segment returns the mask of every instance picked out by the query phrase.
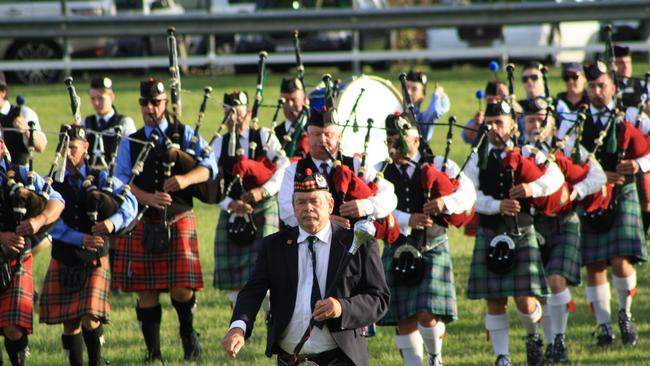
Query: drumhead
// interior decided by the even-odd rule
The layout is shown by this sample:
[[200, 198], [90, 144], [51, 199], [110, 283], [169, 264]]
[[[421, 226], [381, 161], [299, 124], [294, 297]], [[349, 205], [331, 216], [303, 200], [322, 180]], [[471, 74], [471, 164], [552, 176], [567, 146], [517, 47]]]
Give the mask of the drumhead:
[[[339, 122], [344, 129], [341, 148], [345, 155], [362, 155], [364, 148], [364, 142], [367, 131], [367, 122], [370, 117], [373, 121], [374, 127], [371, 131], [366, 164], [370, 166], [385, 160], [388, 156], [388, 150], [386, 146], [385, 120], [386, 116], [397, 111], [402, 112], [402, 97], [398, 90], [387, 80], [376, 76], [362, 75], [345, 81], [340, 84], [336, 104], [339, 118]], [[312, 107], [317, 108], [323, 105], [323, 91], [322, 86], [310, 93], [310, 102]], [[354, 105], [362, 89], [364, 90], [357, 104], [356, 111], [352, 113]], [[355, 120], [358, 127], [355, 132]]]

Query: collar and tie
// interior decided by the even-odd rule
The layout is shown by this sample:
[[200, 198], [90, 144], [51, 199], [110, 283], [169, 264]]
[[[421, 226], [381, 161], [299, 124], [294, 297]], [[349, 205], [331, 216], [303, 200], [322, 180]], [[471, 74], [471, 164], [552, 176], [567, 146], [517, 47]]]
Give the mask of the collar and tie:
[[329, 172], [329, 165], [327, 162], [323, 162], [319, 164], [321, 174], [322, 174], [327, 177]]
[[[316, 302], [321, 299], [321, 292], [319, 286], [316, 265], [317, 261], [316, 254], [314, 248], [314, 244], [318, 242], [318, 238], [314, 235], [310, 235], [307, 239], [308, 245], [308, 250], [310, 254], [311, 258], [313, 278], [312, 281], [311, 297], [310, 301], [312, 313], [314, 312]], [[319, 321], [321, 322], [315, 322], [315, 326], [317, 326], [321, 330], [325, 322]]]
[[104, 130], [105, 126], [106, 126], [107, 122], [104, 118], [99, 118], [98, 123], [99, 130]]
[[407, 181], [410, 180], [410, 177], [408, 173], [409, 164], [407, 163], [405, 164], [400, 164], [400, 168], [401, 174], [403, 179]]

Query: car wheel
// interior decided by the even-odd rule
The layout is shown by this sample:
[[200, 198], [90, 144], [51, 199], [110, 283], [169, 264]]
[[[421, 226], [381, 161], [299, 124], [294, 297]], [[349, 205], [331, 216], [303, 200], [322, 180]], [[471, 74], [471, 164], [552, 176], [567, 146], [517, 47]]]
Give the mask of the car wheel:
[[[60, 46], [53, 41], [43, 40], [27, 40], [15, 43], [10, 49], [7, 54], [7, 58], [11, 60], [39, 60], [62, 59], [62, 50]], [[20, 82], [26, 84], [37, 84], [52, 83], [58, 80], [62, 70], [34, 69], [30, 70], [15, 71], [11, 74]]]

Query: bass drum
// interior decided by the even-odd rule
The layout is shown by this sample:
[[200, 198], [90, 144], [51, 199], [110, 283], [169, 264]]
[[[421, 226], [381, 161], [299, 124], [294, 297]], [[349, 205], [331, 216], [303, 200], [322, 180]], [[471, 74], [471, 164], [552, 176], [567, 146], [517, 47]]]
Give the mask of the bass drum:
[[[364, 142], [367, 131], [367, 121], [370, 117], [373, 122], [368, 149], [367, 165], [372, 166], [378, 162], [383, 161], [388, 157], [388, 150], [386, 144], [385, 120], [388, 115], [398, 111], [403, 112], [403, 102], [401, 94], [388, 80], [375, 76], [361, 75], [340, 83], [336, 103], [340, 125], [344, 128], [342, 139], [342, 151], [347, 155], [362, 155], [364, 148]], [[324, 86], [322, 83], [309, 94], [310, 104], [313, 109], [321, 110], [324, 103]], [[356, 108], [355, 113], [352, 113], [357, 98], [359, 98]], [[359, 97], [363, 89], [363, 94]]]

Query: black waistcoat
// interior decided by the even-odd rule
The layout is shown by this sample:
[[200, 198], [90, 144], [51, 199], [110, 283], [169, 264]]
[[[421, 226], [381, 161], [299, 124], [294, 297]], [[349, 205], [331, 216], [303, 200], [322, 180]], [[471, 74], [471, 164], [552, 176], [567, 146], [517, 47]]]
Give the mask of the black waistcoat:
[[[332, 168], [326, 178], [329, 188], [329, 190], [332, 195], [334, 199], [334, 204], [333, 215], [339, 215], [339, 209], [343, 199], [338, 193], [335, 188], [333, 182], [333, 177], [334, 169]], [[296, 174], [305, 174], [306, 169], [309, 168], [314, 172], [320, 172], [320, 167], [316, 167], [309, 153], [305, 158], [302, 159], [297, 162], [296, 170]], [[341, 163], [349, 167], [354, 172], [354, 158], [347, 156], [342, 156]]]
[[564, 101], [570, 111], [574, 111], [578, 110], [581, 105], [584, 104], [589, 104], [589, 101], [586, 90], [582, 95], [581, 99], [575, 104], [571, 103], [568, 99], [568, 93], [566, 92], [561, 92], [557, 94], [556, 101], [557, 103], [560, 100]]
[[[23, 135], [16, 131], [10, 131], [4, 130], [4, 139], [6, 146], [11, 154], [12, 161], [18, 164], [23, 165], [27, 164], [29, 157], [28, 149], [23, 140]], [[16, 118], [20, 115], [20, 107], [13, 105], [12, 104], [7, 115], [0, 114], [0, 123], [3, 128], [14, 128], [13, 123]]]
[[[496, 157], [490, 152], [488, 156], [488, 160], [486, 169], [479, 169], [479, 188], [484, 194], [492, 197], [498, 200], [502, 200], [509, 197], [509, 191], [513, 184], [511, 171], [503, 167], [501, 160]], [[497, 214], [491, 215], [479, 214], [479, 226], [494, 230], [498, 229], [501, 224], [505, 223], [510, 229], [514, 229], [514, 218]], [[519, 227], [529, 226], [533, 224], [533, 219], [530, 213], [530, 205], [523, 201], [520, 201], [521, 207], [521, 212], [517, 215]]]
[[[233, 168], [237, 161], [237, 156], [228, 156], [228, 146], [232, 134], [228, 133], [223, 136], [220, 154], [218, 162], [219, 170], [223, 174], [224, 180], [224, 187], [228, 187], [235, 177], [232, 172]], [[245, 152], [248, 159], [251, 157], [251, 143], [255, 142], [255, 158], [265, 155], [263, 144], [261, 140], [260, 130], [251, 128], [250, 127], [248, 140], [249, 142], [249, 149]], [[234, 186], [228, 196], [234, 199], [239, 199], [243, 192], [240, 186]]]
[[[124, 115], [116, 113], [105, 123], [105, 127], [101, 128], [97, 119], [96, 115], [87, 116], [84, 122], [85, 127], [92, 130], [101, 132], [110, 130], [117, 126], [122, 126], [122, 132], [124, 132]], [[116, 136], [108, 136], [104, 135], [102, 137], [104, 148], [104, 158], [107, 163], [110, 159], [110, 155], [114, 147]], [[94, 134], [88, 134], [87, 138], [90, 148], [88, 152], [91, 156], [91, 162], [92, 160], [92, 149], [95, 143], [96, 135]]]
[[[12, 205], [11, 206], [10, 190], [8, 186], [6, 177], [2, 177], [2, 183], [0, 189], [0, 231], [7, 232], [15, 232], [17, 224], [15, 218]], [[14, 180], [18, 183], [25, 184], [20, 173], [18, 166], [12, 164], [12, 166], [8, 167], [7, 171], [14, 170], [15, 172]]]
[[[140, 189], [150, 193], [157, 191], [161, 191], [166, 177], [164, 176], [165, 168], [163, 165], [166, 148], [163, 140], [159, 141], [148, 156], [145, 162], [143, 171], [134, 180], [135, 185]], [[167, 218], [191, 210], [193, 206], [192, 194], [189, 188], [179, 191], [170, 193], [172, 200], [172, 204], [166, 208]], [[170, 123], [165, 134], [169, 138], [183, 148], [184, 144], [184, 132], [185, 126], [179, 123], [177, 129]], [[134, 164], [141, 150], [145, 146], [134, 141], [130, 141], [131, 164]], [[147, 140], [144, 127], [134, 133], [131, 137], [138, 140]], [[148, 209], [146, 216], [155, 216], [154, 212], [159, 210]], [[173, 169], [171, 174], [174, 175]]]
[[285, 128], [285, 122], [283, 121], [282, 123], [278, 125], [274, 128], [274, 132], [276, 136], [279, 140], [282, 145], [284, 142], [284, 137], [287, 133], [287, 131]]
[[[582, 138], [581, 143], [588, 151], [593, 151], [595, 145], [595, 141], [599, 134], [599, 133], [606, 127], [599, 122], [595, 122], [591, 116], [588, 116], [583, 126]], [[604, 170], [612, 172], [616, 171], [616, 166], [618, 162], [618, 155], [622, 148], [621, 146], [618, 146], [618, 151], [615, 153], [610, 153], [606, 152], [606, 144], [611, 134], [612, 128], [616, 128], [616, 126], [612, 126], [608, 132], [607, 135], [603, 141], [603, 145], [599, 148], [595, 156], [598, 161], [602, 166]]]
[[[85, 188], [75, 186], [78, 182], [69, 175], [66, 175], [65, 180], [61, 183], [54, 181], [52, 185], [53, 189], [60, 193], [65, 201], [65, 207], [60, 217], [67, 226], [82, 233], [91, 234], [92, 223], [87, 212], [85, 200], [86, 194]], [[95, 182], [99, 182], [99, 176], [98, 172], [89, 173], [95, 176]], [[54, 239], [55, 246], [58, 241]], [[85, 177], [80, 178], [82, 181]], [[58, 243], [64, 245], [64, 243]]]

